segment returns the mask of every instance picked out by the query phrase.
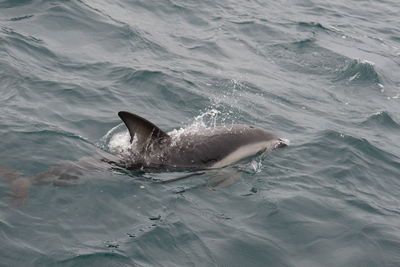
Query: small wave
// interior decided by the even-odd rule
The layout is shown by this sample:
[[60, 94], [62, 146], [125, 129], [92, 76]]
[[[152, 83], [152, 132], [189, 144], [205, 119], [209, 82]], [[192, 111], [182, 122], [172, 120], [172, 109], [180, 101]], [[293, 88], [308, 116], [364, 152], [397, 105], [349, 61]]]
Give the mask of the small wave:
[[24, 16], [14, 17], [8, 20], [13, 21], [19, 21], [32, 18], [33, 17], [35, 16], [33, 15], [26, 15]]
[[375, 69], [375, 63], [365, 60], [358, 59], [354, 59], [349, 62], [343, 69], [338, 72], [336, 77], [333, 81], [339, 81], [344, 80], [353, 83], [363, 83], [361, 84], [370, 83], [381, 84], [381, 79], [378, 73]]
[[[334, 130], [326, 130], [317, 134], [313, 140], [306, 144], [298, 146], [294, 146], [294, 150], [300, 148], [302, 156], [296, 158], [297, 162], [307, 166], [311, 164], [318, 166], [319, 170], [315, 173], [319, 176], [324, 177], [324, 182], [330, 182], [334, 181], [334, 187], [348, 196], [356, 196], [356, 199], [364, 199], [372, 207], [377, 207], [375, 200], [379, 199], [383, 201], [382, 195], [387, 195], [387, 200], [395, 196], [386, 193], [394, 191], [390, 188], [398, 185], [398, 171], [400, 167], [399, 157], [389, 151], [375, 141], [357, 136], [353, 134], [342, 133]], [[388, 210], [393, 209], [390, 199], [387, 203]], [[367, 207], [363, 210], [376, 214], [375, 211]]]
[[297, 48], [315, 48], [316, 44], [316, 39], [314, 38], [306, 38], [283, 45], [283, 47], [288, 48], [294, 47]]
[[80, 135], [67, 131], [55, 126], [48, 125], [41, 123], [35, 123], [37, 124], [33, 124], [30, 128], [26, 128], [23, 130], [15, 130], [15, 132], [24, 135], [31, 135], [52, 136], [59, 136], [68, 138], [75, 139], [86, 142], [89, 142], [88, 139]]
[[272, 47], [273, 54], [270, 54], [276, 59], [276, 63], [291, 71], [315, 75], [330, 75], [336, 71], [343, 63], [347, 58], [335, 52], [320, 45], [315, 37], [308, 37], [310, 38], [305, 38], [292, 42], [277, 44]]
[[389, 152], [384, 150], [377, 144], [365, 138], [355, 136], [348, 134], [342, 133], [332, 130], [328, 130], [323, 132], [314, 143], [317, 147], [321, 156], [319, 161], [324, 154], [329, 158], [329, 161], [343, 167], [347, 166], [353, 168], [359, 168], [363, 166], [367, 168], [371, 168], [371, 166], [378, 166], [380, 167], [379, 171], [386, 169], [388, 175], [394, 169], [398, 169], [400, 165], [397, 157]]
[[326, 31], [330, 31], [332, 30], [324, 26], [320, 23], [314, 22], [297, 22], [298, 26], [306, 28], [313, 28]]
[[9, 0], [5, 0], [7, 1], [2, 1], [0, 4], [0, 8], [14, 8], [20, 6], [31, 4], [32, 1], [21, 1]]
[[400, 129], [400, 125], [395, 121], [393, 119], [388, 112], [384, 111], [380, 111], [375, 113], [367, 118], [366, 120], [361, 123], [362, 126], [366, 126], [383, 127], [389, 129]]
[[[107, 245], [109, 252], [105, 251], [97, 251], [93, 250], [93, 251], [88, 250], [83, 252], [77, 253], [78, 255], [73, 256], [69, 258], [61, 260], [57, 262], [59, 264], [72, 266], [92, 264], [97, 265], [95, 264], [104, 265], [107, 261], [110, 266], [113, 265], [126, 266], [131, 265], [135, 265], [133, 261], [128, 257], [117, 251], [117, 247], [111, 245]], [[42, 264], [37, 264], [40, 265]]]
[[[43, 45], [43, 41], [34, 36], [30, 35], [23, 34], [11, 28], [6, 27], [1, 25], [0, 29], [0, 33], [2, 33], [7, 39], [7, 41], [9, 45], [9, 47], [27, 47], [32, 46], [39, 51], [45, 51], [46, 53], [51, 51], [46, 50], [42, 47], [36, 47], [35, 43]], [[21, 43], [21, 45], [17, 44]], [[5, 41], [4, 38], [3, 41]]]
[[133, 83], [136, 81], [157, 80], [158, 80], [165, 75], [164, 73], [160, 71], [148, 70], [137, 70], [130, 67], [114, 67], [110, 73], [109, 76], [110, 78], [119, 80], [124, 82], [128, 84]]

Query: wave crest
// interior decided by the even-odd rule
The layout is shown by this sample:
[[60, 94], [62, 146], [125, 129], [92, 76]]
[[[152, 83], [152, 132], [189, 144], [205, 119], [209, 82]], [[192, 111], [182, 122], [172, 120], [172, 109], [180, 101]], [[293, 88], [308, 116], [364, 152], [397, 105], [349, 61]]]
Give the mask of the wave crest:
[[363, 83], [361, 84], [370, 83], [381, 84], [381, 79], [378, 73], [375, 69], [375, 63], [366, 60], [356, 59], [352, 60], [341, 70], [339, 72], [334, 80], [337, 81], [344, 80], [353, 83]]
[[375, 113], [367, 118], [367, 119], [360, 124], [363, 126], [368, 126], [383, 127], [389, 129], [400, 129], [400, 125], [392, 118], [388, 112], [384, 111], [380, 111]]

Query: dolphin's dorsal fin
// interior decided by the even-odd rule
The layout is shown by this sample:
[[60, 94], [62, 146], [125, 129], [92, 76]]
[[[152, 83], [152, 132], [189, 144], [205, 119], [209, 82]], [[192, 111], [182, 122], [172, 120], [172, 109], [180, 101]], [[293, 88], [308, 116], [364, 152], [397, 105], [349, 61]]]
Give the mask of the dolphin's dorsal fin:
[[164, 139], [169, 137], [169, 135], [147, 120], [137, 115], [124, 111], [119, 111], [118, 115], [128, 128], [131, 137], [130, 141], [131, 143], [135, 135], [138, 140], [138, 148], [146, 148], [152, 141]]

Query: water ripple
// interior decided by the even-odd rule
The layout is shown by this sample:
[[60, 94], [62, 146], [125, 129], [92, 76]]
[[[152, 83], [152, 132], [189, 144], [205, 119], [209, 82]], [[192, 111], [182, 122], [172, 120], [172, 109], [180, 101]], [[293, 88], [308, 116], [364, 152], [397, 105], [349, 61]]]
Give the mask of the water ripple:
[[[51, 185], [33, 186], [26, 204], [19, 211], [8, 208], [9, 184], [0, 179], [0, 257], [4, 266], [65, 266], [88, 265], [149, 266], [226, 266], [397, 266], [399, 261], [400, 180], [399, 123], [399, 4], [395, 1], [346, 1], [298, 0], [288, 5], [288, 1], [189, 1], [173, 0], [159, 1], [97, 0], [60, 1], [2, 0], [0, 4], [0, 166], [17, 169], [29, 176], [60, 164], [60, 160], [78, 161], [82, 157], [103, 153], [114, 134], [126, 130], [116, 114], [120, 110], [127, 110], [149, 119], [167, 132], [181, 125], [245, 123], [259, 125], [291, 140], [291, 145], [252, 165], [254, 172], [240, 165], [165, 185], [152, 184], [151, 176], [164, 180], [183, 173], [150, 173], [107, 170], [84, 174], [76, 186], [58, 187]], [[213, 177], [238, 176], [237, 182], [225, 188], [215, 188]]]

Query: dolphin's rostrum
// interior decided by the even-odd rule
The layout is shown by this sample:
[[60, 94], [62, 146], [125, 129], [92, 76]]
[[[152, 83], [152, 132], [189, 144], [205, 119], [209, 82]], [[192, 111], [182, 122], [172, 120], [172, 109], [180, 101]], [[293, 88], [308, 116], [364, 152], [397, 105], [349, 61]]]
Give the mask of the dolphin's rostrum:
[[288, 145], [281, 139], [269, 132], [254, 126], [237, 124], [207, 128], [202, 128], [195, 132], [185, 132], [176, 137], [169, 135], [147, 120], [137, 115], [124, 111], [117, 113], [129, 130], [131, 143], [136, 142], [135, 151], [132, 151], [132, 156], [122, 161], [125, 168], [130, 169], [135, 169], [139, 168], [146, 169], [176, 170], [221, 168], [262, 152], [269, 152], [273, 150]]

